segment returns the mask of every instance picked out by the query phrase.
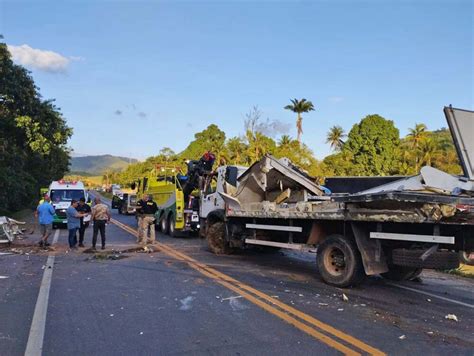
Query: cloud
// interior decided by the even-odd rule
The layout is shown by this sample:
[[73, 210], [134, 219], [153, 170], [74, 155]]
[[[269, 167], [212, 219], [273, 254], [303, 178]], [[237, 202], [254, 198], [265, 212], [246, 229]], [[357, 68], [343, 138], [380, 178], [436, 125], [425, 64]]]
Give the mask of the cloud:
[[148, 115], [144, 112], [139, 112], [138, 115], [140, 118], [146, 118], [147, 116]]
[[114, 114], [119, 116], [122, 115], [123, 112], [120, 110], [118, 109], [114, 111]]
[[71, 61], [78, 61], [84, 59], [80, 57], [66, 57], [58, 53], [51, 51], [32, 48], [28, 45], [24, 44], [20, 46], [8, 45], [8, 49], [12, 56], [12, 58], [15, 62], [28, 67], [52, 73], [65, 72]]
[[334, 97], [329, 97], [328, 100], [333, 103], [339, 103], [343, 101], [344, 99], [343, 97], [337, 96], [332, 96]]
[[260, 122], [256, 124], [255, 130], [267, 136], [274, 137], [279, 134], [287, 134], [291, 126], [289, 123], [285, 123], [278, 120], [271, 120], [267, 118], [268, 119], [264, 122]]

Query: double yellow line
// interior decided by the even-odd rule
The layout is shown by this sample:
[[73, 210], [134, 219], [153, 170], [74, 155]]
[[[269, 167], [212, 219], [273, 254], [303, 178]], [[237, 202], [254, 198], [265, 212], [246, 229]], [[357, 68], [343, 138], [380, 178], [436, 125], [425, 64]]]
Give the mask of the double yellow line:
[[[346, 355], [361, 355], [361, 353], [366, 353], [372, 355], [385, 355], [385, 353], [343, 332], [274, 298], [208, 266], [199, 262], [192, 258], [162, 243], [157, 243], [157, 246], [166, 254], [180, 261], [185, 262], [192, 268], [230, 290], [234, 291], [252, 303], [258, 306], [318, 340], [323, 343], [337, 350]], [[112, 218], [112, 223], [133, 235], [137, 237], [137, 232], [130, 227]]]

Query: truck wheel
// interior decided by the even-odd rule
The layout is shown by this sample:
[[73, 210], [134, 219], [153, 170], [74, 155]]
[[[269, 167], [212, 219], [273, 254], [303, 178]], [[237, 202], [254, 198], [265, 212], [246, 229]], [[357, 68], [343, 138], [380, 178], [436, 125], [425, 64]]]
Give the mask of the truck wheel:
[[421, 268], [409, 267], [399, 266], [393, 265], [389, 265], [389, 271], [381, 274], [384, 278], [395, 281], [398, 281], [411, 280], [417, 277], [418, 277], [422, 270]]
[[214, 254], [230, 254], [234, 251], [229, 245], [225, 238], [225, 222], [219, 221], [207, 227], [207, 240], [209, 248]]
[[161, 232], [166, 235], [168, 234], [169, 230], [168, 220], [164, 215], [161, 219], [160, 223], [161, 227]]
[[172, 237], [176, 237], [175, 224], [174, 218], [173, 214], [169, 214], [168, 221], [168, 235]]
[[324, 239], [325, 240], [318, 246], [317, 253], [317, 265], [320, 273], [324, 281], [331, 285], [339, 287], [346, 287], [360, 283], [365, 276], [364, 270], [360, 254], [354, 241], [339, 235], [332, 235]]
[[459, 251], [459, 258], [461, 262], [462, 263], [467, 265], [474, 266], [474, 252], [463, 251]]
[[419, 258], [426, 251], [421, 249], [404, 249], [401, 248], [392, 250], [392, 262], [394, 265], [408, 267], [445, 270], [459, 268], [459, 258], [458, 253], [450, 251], [436, 251], [430, 255], [423, 261]]

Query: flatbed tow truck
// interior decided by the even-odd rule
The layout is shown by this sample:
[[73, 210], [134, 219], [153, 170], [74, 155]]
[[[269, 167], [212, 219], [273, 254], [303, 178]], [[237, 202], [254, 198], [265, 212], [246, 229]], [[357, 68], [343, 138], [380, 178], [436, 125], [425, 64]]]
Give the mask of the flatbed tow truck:
[[[444, 110], [464, 172], [464, 176], [454, 176], [428, 166], [422, 168], [420, 174], [412, 177], [348, 177], [328, 179], [324, 187], [319, 185], [305, 173], [286, 159], [277, 159], [269, 155], [254, 164], [237, 179], [237, 184], [220, 193], [226, 204], [222, 208], [209, 212], [206, 219], [207, 224], [206, 235], [210, 250], [218, 254], [231, 253], [234, 249], [257, 245], [276, 249], [283, 248], [303, 251], [317, 247], [317, 266], [322, 278], [326, 283], [340, 287], [345, 287], [358, 284], [367, 275], [380, 274], [388, 279], [399, 280], [413, 279], [424, 269], [451, 269], [459, 266], [459, 251], [474, 252], [474, 112], [446, 107]], [[365, 189], [354, 192], [354, 187], [361, 186]]]

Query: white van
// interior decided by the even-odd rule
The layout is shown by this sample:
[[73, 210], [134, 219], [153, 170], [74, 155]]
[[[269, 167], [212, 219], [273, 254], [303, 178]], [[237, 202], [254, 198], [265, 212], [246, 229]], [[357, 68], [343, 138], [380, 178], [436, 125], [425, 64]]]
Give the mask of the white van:
[[79, 181], [74, 181], [70, 182], [62, 180], [54, 181], [50, 184], [48, 194], [51, 198], [51, 202], [56, 212], [53, 222], [53, 228], [61, 224], [66, 224], [67, 222], [66, 210], [71, 204], [71, 200], [78, 200], [83, 197], [88, 201], [88, 194], [85, 188], [83, 183]]

